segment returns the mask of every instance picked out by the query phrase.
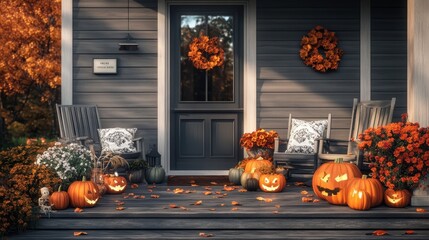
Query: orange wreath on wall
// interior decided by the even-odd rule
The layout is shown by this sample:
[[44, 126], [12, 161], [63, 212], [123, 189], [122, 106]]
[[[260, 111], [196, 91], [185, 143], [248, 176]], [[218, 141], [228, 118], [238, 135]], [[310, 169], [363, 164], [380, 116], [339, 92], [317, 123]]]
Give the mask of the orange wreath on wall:
[[[343, 54], [343, 50], [338, 47], [338, 40], [334, 32], [331, 32], [321, 26], [315, 26], [307, 35], [302, 37], [301, 43], [300, 56], [301, 58], [307, 66], [311, 66], [315, 70], [321, 72], [325, 72], [331, 70], [337, 70], [340, 61]], [[318, 49], [322, 48], [322, 52], [323, 53]]]
[[224, 62], [224, 51], [219, 45], [219, 39], [216, 37], [210, 38], [207, 36], [202, 35], [202, 36], [193, 39], [189, 45], [189, 49], [188, 56], [190, 60], [193, 64], [195, 68], [204, 70], [208, 71], [218, 66], [222, 66]]

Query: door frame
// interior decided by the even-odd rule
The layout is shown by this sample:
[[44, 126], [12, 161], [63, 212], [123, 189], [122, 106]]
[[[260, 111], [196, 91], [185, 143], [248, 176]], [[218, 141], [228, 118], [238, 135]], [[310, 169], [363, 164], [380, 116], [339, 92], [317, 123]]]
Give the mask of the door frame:
[[198, 170], [170, 170], [170, 146], [171, 142], [170, 135], [170, 47], [170, 27], [169, 23], [170, 15], [170, 7], [173, 5], [243, 5], [243, 33], [244, 37], [243, 46], [244, 51], [243, 54], [243, 131], [248, 132], [256, 129], [257, 106], [256, 59], [256, 0], [217, 1], [212, 1], [208, 0], [204, 1], [174, 0], [158, 0], [158, 93], [157, 97], [158, 105], [158, 129], [157, 133], [158, 143], [158, 150], [161, 155], [161, 163], [164, 167], [168, 175], [227, 175], [228, 170], [196, 171]]

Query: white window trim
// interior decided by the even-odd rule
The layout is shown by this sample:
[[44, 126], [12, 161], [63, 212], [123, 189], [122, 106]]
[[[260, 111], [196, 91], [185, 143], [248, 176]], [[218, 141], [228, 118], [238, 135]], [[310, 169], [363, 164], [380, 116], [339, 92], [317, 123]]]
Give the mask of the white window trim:
[[62, 16], [61, 41], [61, 104], [73, 104], [73, 0], [62, 0], [62, 8], [61, 12]]
[[256, 85], [256, 0], [217, 1], [162, 0], [158, 0], [158, 100], [158, 150], [161, 155], [161, 163], [167, 171], [167, 175], [226, 175], [228, 170], [216, 171], [179, 171], [170, 169], [170, 146], [171, 142], [170, 135], [170, 104], [169, 61], [170, 50], [169, 47], [169, 9], [171, 5], [201, 4], [208, 5], [242, 5], [244, 8], [244, 50], [243, 101], [243, 128], [245, 132], [252, 131], [256, 128], [256, 108], [257, 104], [256, 97], [257, 86]]

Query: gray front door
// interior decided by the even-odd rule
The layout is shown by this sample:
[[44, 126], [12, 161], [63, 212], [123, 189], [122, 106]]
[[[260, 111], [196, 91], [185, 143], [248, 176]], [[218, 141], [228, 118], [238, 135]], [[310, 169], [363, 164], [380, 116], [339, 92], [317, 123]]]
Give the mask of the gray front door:
[[[170, 86], [171, 100], [171, 154], [170, 165], [171, 170], [226, 170], [235, 165], [242, 156], [240, 149], [239, 140], [242, 129], [242, 51], [243, 30], [242, 7], [238, 6], [172, 6], [171, 11], [170, 25], [171, 57], [171, 82]], [[192, 61], [189, 56], [190, 46], [193, 40], [205, 36], [211, 40], [218, 38], [217, 48], [224, 50], [224, 62], [210, 69]], [[212, 55], [221, 56], [219, 51], [215, 54], [203, 52], [203, 57], [209, 59]]]

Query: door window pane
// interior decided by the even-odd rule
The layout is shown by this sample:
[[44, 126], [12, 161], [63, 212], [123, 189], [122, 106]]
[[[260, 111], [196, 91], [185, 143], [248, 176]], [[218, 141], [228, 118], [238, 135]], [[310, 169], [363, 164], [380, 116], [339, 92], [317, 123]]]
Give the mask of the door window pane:
[[[219, 101], [223, 102], [228, 101], [234, 101], [234, 74], [233, 17], [226, 15], [181, 15], [181, 22], [180, 55], [180, 101], [195, 101], [210, 102]], [[188, 58], [189, 46], [193, 39], [201, 36], [206, 34], [209, 38], [218, 37], [219, 41], [219, 45], [224, 51], [224, 62], [222, 66], [216, 67], [208, 71], [195, 68], [193, 64]]]

